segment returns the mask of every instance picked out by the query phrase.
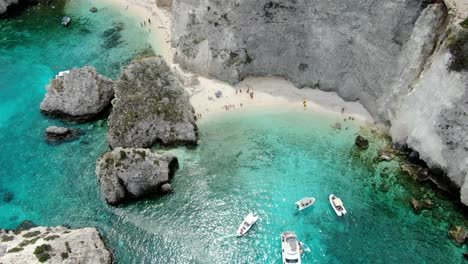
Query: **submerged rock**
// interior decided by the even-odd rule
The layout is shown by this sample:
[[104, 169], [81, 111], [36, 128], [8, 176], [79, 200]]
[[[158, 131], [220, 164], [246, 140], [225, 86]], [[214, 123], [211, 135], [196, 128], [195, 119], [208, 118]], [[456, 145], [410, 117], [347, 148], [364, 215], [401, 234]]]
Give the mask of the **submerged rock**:
[[165, 61], [160, 56], [136, 61], [127, 67], [116, 84], [115, 93], [115, 98], [112, 102], [113, 108], [108, 121], [109, 128], [108, 135], [110, 147], [150, 147], [160, 141], [163, 145], [182, 144], [196, 144], [198, 136], [198, 130], [195, 122], [193, 110], [189, 97]]
[[172, 184], [166, 183], [161, 186], [161, 191], [163, 194], [167, 194], [172, 192], [173, 190], [172, 186], [170, 185]]
[[389, 161], [393, 160], [394, 156], [392, 152], [390, 150], [386, 149], [381, 149], [378, 151], [378, 155], [377, 160], [379, 162], [385, 161]]
[[66, 73], [53, 79], [50, 84], [46, 87], [47, 93], [40, 106], [41, 111], [45, 114], [70, 120], [79, 121], [84, 121], [95, 118], [109, 107], [114, 94], [114, 82], [111, 80], [97, 73], [95, 68], [87, 66], [80, 68], [74, 68], [68, 73]]
[[4, 193], [3, 197], [3, 201], [7, 203], [11, 202], [12, 201], [14, 197], [14, 193], [10, 192], [5, 192], [7, 193]]
[[461, 245], [465, 242], [468, 234], [468, 231], [464, 228], [460, 226], [453, 226], [449, 231], [449, 236], [456, 244]]
[[434, 206], [431, 199], [417, 200], [415, 197], [411, 198], [411, 205], [415, 213], [418, 214], [423, 210], [430, 210], [434, 208]]
[[53, 263], [85, 263], [108, 264], [112, 263], [112, 255], [107, 249], [98, 232], [95, 228], [69, 229], [65, 227], [35, 227], [28, 230], [19, 231], [14, 232], [0, 229], [0, 236], [2, 239], [0, 245], [0, 263], [38, 263], [42, 262]]
[[98, 11], [96, 7], [93, 6], [92, 8], [91, 6], [89, 10], [91, 10], [89, 11], [94, 13]]
[[364, 150], [368, 148], [369, 146], [369, 141], [360, 135], [358, 135], [355, 140], [355, 145], [359, 147], [360, 149]]
[[419, 214], [422, 208], [422, 207], [418, 200], [414, 198], [411, 199], [411, 204], [415, 213], [418, 214]]
[[32, 228], [38, 226], [35, 223], [29, 220], [24, 220], [16, 227], [15, 232], [20, 232], [26, 230], [28, 230]]
[[127, 149], [118, 147], [111, 151], [107, 152], [100, 157], [96, 165], [96, 175], [98, 176], [102, 192], [108, 204], [115, 205], [126, 202], [128, 200], [141, 198], [152, 194], [161, 193], [166, 193], [172, 187], [166, 185], [172, 178], [178, 168], [178, 161], [176, 157], [170, 154], [157, 154], [152, 152], [148, 149], [135, 149], [131, 148]]
[[45, 132], [46, 136], [46, 141], [51, 144], [58, 144], [67, 141], [71, 141], [79, 138], [84, 132], [80, 129], [72, 129], [64, 127], [52, 126], [51, 126], [47, 128]]

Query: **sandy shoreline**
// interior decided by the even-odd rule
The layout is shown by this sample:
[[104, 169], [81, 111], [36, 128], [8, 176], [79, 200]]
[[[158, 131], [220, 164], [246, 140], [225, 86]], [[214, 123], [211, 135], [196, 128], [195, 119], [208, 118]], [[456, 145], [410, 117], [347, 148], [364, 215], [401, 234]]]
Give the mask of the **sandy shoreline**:
[[[191, 101], [197, 114], [201, 114], [202, 119], [215, 116], [225, 112], [243, 110], [265, 106], [275, 106], [287, 109], [304, 111], [303, 100], [307, 102], [307, 111], [320, 112], [327, 115], [342, 116], [342, 108], [346, 117], [352, 116], [359, 121], [372, 124], [374, 120], [365, 108], [357, 102], [345, 102], [335, 93], [308, 88], [298, 89], [293, 84], [281, 77], [250, 77], [234, 86], [222, 81], [195, 75], [200, 83], [186, 88], [191, 95]], [[155, 52], [162, 55], [171, 66], [177, 69], [183, 75], [193, 75], [190, 73], [186, 73], [173, 63], [173, 50], [171, 46], [171, 20], [169, 11], [157, 8], [155, 2], [144, 0], [103, 0], [120, 9], [120, 14], [136, 17], [138, 21], [146, 21], [151, 18], [151, 25], [147, 21], [144, 27], [150, 32], [149, 41]], [[215, 92], [220, 90], [223, 95], [216, 99]], [[246, 93], [248, 89], [254, 93], [253, 99]], [[226, 105], [231, 107], [226, 110]]]

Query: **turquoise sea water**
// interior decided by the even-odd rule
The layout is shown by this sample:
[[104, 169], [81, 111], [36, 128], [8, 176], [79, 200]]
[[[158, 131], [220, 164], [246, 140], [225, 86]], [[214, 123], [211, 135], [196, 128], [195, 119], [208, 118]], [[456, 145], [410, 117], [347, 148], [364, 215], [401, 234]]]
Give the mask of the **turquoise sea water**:
[[[39, 106], [45, 92], [44, 87], [57, 72], [74, 66], [93, 65], [102, 73], [115, 78], [123, 67], [135, 56], [147, 48], [146, 34], [135, 20], [117, 15], [119, 11], [101, 4], [81, 0], [69, 2], [65, 8], [33, 7], [22, 16], [0, 23], [0, 228], [13, 228], [26, 218], [40, 225], [69, 225], [73, 227], [96, 226], [115, 253], [117, 263], [281, 263], [279, 234], [283, 231], [293, 230], [313, 251], [304, 255], [304, 263], [462, 263], [462, 249], [455, 246], [446, 236], [450, 224], [466, 224], [463, 215], [453, 203], [428, 187], [417, 184], [392, 169], [398, 165], [391, 163], [376, 165], [372, 162], [380, 139], [375, 138], [371, 149], [363, 153], [356, 150], [353, 144], [360, 125], [342, 122], [348, 130], [335, 131], [330, 126], [341, 118], [315, 114], [311, 111], [300, 112], [266, 108], [249, 112], [232, 112], [200, 123], [201, 143], [197, 149], [174, 149], [170, 151], [178, 155], [182, 166], [172, 182], [176, 193], [114, 208], [106, 205], [101, 195], [94, 171], [95, 161], [107, 147], [105, 122], [101, 127], [98, 123], [73, 125], [87, 131], [80, 140], [57, 146], [46, 145], [43, 132], [47, 126], [62, 123], [40, 115]], [[256, 211], [261, 218], [246, 237], [238, 238], [233, 235], [248, 210]], [[431, 197], [437, 208], [415, 216], [408, 204], [412, 196], [419, 198]], [[343, 199], [349, 212], [345, 218], [338, 218], [328, 204], [328, 195], [333, 192]], [[313, 207], [301, 212], [294, 210], [294, 202], [305, 196], [313, 196], [318, 199]], [[60, 21], [63, 14], [71, 15], [73, 23], [69, 28], [61, 27]], [[99, 12], [93, 15], [87, 10], [92, 5], [98, 6]], [[14, 193], [10, 203], [3, 199], [6, 193]]]

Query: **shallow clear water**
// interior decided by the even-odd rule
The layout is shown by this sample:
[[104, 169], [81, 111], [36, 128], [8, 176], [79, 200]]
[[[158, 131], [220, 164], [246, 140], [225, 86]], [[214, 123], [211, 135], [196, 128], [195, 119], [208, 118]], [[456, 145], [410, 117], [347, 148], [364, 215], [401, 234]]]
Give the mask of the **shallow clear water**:
[[[73, 125], [85, 129], [87, 133], [80, 140], [57, 146], [45, 144], [43, 132], [46, 127], [61, 122], [46, 118], [39, 113], [39, 105], [44, 95], [44, 87], [57, 72], [74, 66], [93, 65], [102, 73], [115, 78], [130, 59], [147, 47], [146, 34], [133, 19], [117, 16], [117, 10], [97, 4], [99, 11], [95, 15], [88, 11], [91, 1], [71, 1], [64, 10], [34, 7], [22, 17], [0, 23], [0, 198], [8, 192], [15, 194], [11, 202], [0, 200], [0, 228], [13, 228], [26, 218], [40, 225], [97, 226], [114, 252], [119, 263], [281, 263], [279, 234], [292, 229], [313, 251], [303, 256], [306, 263], [462, 263], [462, 249], [456, 247], [446, 238], [449, 224], [460, 224], [466, 221], [452, 202], [428, 188], [414, 183], [405, 176], [394, 172], [394, 163], [376, 165], [371, 161], [381, 140], [376, 137], [370, 150], [360, 153], [353, 145], [355, 137], [360, 129], [358, 125], [342, 122], [349, 130], [334, 131], [331, 126], [338, 118], [303, 112], [269, 109], [231, 113], [200, 123], [201, 143], [197, 149], [171, 149], [178, 156], [182, 166], [172, 183], [176, 193], [114, 208], [106, 205], [101, 195], [94, 171], [95, 160], [107, 149], [106, 125], [91, 124]], [[246, 237], [238, 238], [232, 235], [249, 210], [257, 212], [261, 218]], [[431, 197], [438, 208], [416, 216], [409, 207], [409, 198]], [[345, 218], [338, 218], [328, 204], [328, 194], [333, 192], [343, 199], [349, 212]], [[302, 212], [295, 211], [294, 202], [305, 196], [315, 196], [317, 200], [314, 206]], [[73, 24], [69, 29], [59, 25], [62, 13], [72, 16]]]

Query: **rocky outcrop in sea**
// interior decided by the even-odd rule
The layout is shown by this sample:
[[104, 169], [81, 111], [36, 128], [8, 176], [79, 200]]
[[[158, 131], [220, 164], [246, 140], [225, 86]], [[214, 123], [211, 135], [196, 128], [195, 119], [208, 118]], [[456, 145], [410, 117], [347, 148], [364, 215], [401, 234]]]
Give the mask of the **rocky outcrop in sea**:
[[198, 129], [194, 117], [194, 110], [189, 100], [189, 96], [163, 58], [158, 56], [135, 61], [125, 69], [115, 86], [115, 98], [112, 102], [113, 108], [108, 121], [109, 127], [108, 136], [110, 147], [147, 148], [159, 142], [164, 145], [185, 144], [195, 145], [198, 137]]
[[172, 189], [169, 183], [179, 166], [177, 158], [170, 154], [155, 154], [148, 149], [118, 148], [103, 154], [96, 163], [96, 174], [99, 180], [102, 192], [108, 204], [114, 205], [156, 194], [164, 194], [170, 192]]
[[461, 0], [446, 0], [447, 5], [439, 1], [412, 0], [395, 2], [366, 0], [349, 2], [337, 1], [279, 1], [259, 0], [219, 1], [212, 0], [194, 1], [174, 0], [172, 6], [173, 23], [172, 32], [172, 45], [176, 49], [175, 60], [183, 67], [201, 74], [213, 76], [235, 84], [247, 76], [273, 75], [286, 77], [299, 87], [308, 87], [337, 92], [344, 100], [357, 101], [364, 105], [381, 127], [389, 131], [395, 142], [404, 143], [416, 151], [432, 170], [444, 171], [453, 183], [461, 189], [461, 199], [468, 206], [468, 80], [466, 59], [468, 55], [468, 23], [466, 19], [468, 8]]
[[51, 126], [46, 129], [45, 133], [46, 137], [46, 142], [50, 144], [59, 144], [65, 142], [74, 140], [79, 138], [79, 136], [85, 133], [80, 129], [61, 127], [55, 126]]
[[47, 115], [75, 121], [85, 121], [98, 117], [102, 112], [107, 110], [114, 95], [114, 82], [110, 79], [98, 74], [95, 68], [87, 66], [80, 68], [74, 68], [68, 73], [64, 73], [60, 76], [56, 76], [46, 88], [47, 93], [40, 106], [41, 111]]
[[85, 263], [108, 264], [112, 263], [112, 255], [107, 249], [97, 230], [93, 228], [70, 229], [65, 227], [57, 226], [59, 227], [33, 227], [29, 229], [19, 229], [12, 231], [0, 229], [0, 263], [6, 264], [23, 263], [40, 263], [44, 262], [49, 263]]

